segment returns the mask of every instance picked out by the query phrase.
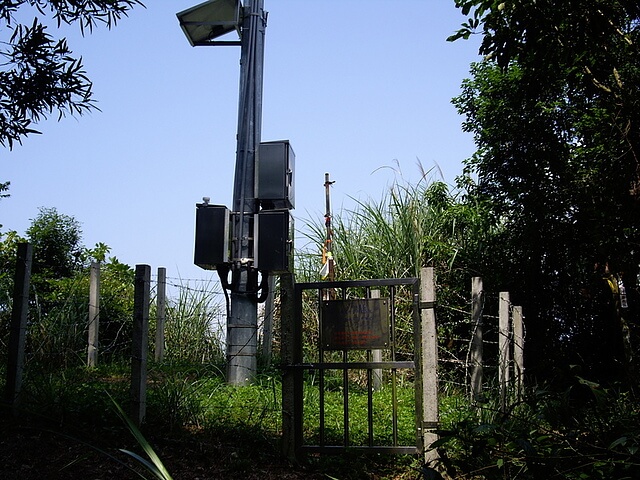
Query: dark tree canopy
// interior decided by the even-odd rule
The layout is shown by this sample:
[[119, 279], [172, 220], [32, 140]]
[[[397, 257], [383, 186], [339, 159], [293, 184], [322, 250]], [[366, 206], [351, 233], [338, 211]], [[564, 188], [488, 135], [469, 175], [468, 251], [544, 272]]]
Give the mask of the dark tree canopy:
[[83, 33], [92, 31], [96, 26], [102, 24], [109, 28], [113, 26], [135, 6], [143, 4], [138, 0], [97, 0], [80, 2], [72, 0], [8, 0], [0, 3], [0, 18], [2, 22], [3, 48], [0, 53], [3, 60], [0, 69], [0, 145], [11, 148], [30, 134], [38, 133], [32, 125], [54, 113], [60, 118], [69, 115], [79, 115], [96, 108], [92, 93], [92, 84], [83, 69], [81, 59], [73, 57], [65, 39], [56, 39], [48, 33], [47, 29], [36, 17], [30, 25], [23, 25], [16, 22], [15, 16], [19, 9], [34, 8], [34, 15], [49, 15], [59, 24], [78, 24]]
[[[473, 133], [478, 150], [466, 166], [479, 176], [475, 194], [490, 199], [504, 229], [496, 242], [492, 272], [500, 272], [501, 288], [509, 288], [528, 313], [530, 351], [536, 351], [529, 364], [552, 362], [561, 355], [579, 363], [593, 346], [581, 340], [589, 337], [604, 338], [604, 332], [618, 320], [605, 320], [599, 299], [602, 274], [594, 272], [594, 266], [608, 264], [623, 280], [629, 293], [636, 293], [640, 255], [640, 67], [640, 6], [637, 1], [587, 0], [560, 2], [549, 0], [526, 0], [518, 2], [459, 0], [455, 2], [469, 19], [451, 39], [462, 38], [480, 31], [483, 39], [480, 52], [486, 59], [472, 68], [472, 78], [464, 83], [462, 93], [454, 102], [466, 119], [464, 129]], [[614, 346], [602, 344], [599, 352], [604, 356], [612, 354]], [[637, 318], [637, 303], [623, 313], [628, 317]]]
[[635, 176], [633, 188], [637, 189], [640, 172], [639, 152], [638, 103], [640, 94], [640, 4], [635, 0], [576, 0], [568, 2], [559, 2], [552, 0], [528, 0], [517, 2], [504, 2], [489, 0], [456, 0], [456, 4], [464, 14], [472, 16], [450, 40], [480, 32], [484, 38], [479, 51], [504, 71], [510, 65], [518, 65], [522, 73], [521, 83], [527, 88], [528, 98], [533, 99], [537, 95], [543, 95], [551, 89], [566, 88], [567, 101], [574, 102], [579, 95], [587, 108], [598, 107], [606, 115], [598, 120], [606, 123], [610, 136], [616, 137], [621, 143], [618, 148], [626, 156]]
[[82, 232], [80, 224], [75, 218], [58, 212], [55, 208], [41, 208], [37, 217], [32, 222], [26, 233], [29, 241], [33, 246], [34, 257], [33, 273], [49, 279], [55, 279], [71, 277], [77, 271], [81, 264], [80, 259], [82, 251]]

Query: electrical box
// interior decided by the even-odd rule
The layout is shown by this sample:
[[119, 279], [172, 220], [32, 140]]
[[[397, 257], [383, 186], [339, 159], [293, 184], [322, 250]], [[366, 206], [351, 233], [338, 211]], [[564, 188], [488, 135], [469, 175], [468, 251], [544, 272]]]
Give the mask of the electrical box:
[[293, 242], [294, 234], [293, 227], [294, 225], [293, 218], [288, 210], [274, 210], [272, 211], [262, 211], [257, 214], [257, 222], [254, 223], [255, 230], [254, 234], [256, 243], [254, 265], [257, 269], [276, 273], [289, 272], [293, 270]]
[[208, 270], [215, 270], [217, 265], [223, 264], [229, 262], [229, 223], [230, 213], [227, 207], [218, 205], [211, 205], [207, 203], [196, 204], [195, 250], [194, 257], [194, 263], [201, 268]]
[[295, 155], [288, 140], [260, 143], [257, 167], [257, 197], [263, 210], [294, 209], [294, 173]]

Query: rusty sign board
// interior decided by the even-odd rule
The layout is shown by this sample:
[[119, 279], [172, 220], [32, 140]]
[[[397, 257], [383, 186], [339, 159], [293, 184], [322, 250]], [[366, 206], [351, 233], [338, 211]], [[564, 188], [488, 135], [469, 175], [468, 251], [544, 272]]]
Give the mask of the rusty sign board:
[[328, 300], [322, 302], [321, 311], [321, 331], [323, 348], [327, 350], [361, 350], [389, 348], [390, 341], [389, 322], [389, 298], [359, 298], [344, 300]]

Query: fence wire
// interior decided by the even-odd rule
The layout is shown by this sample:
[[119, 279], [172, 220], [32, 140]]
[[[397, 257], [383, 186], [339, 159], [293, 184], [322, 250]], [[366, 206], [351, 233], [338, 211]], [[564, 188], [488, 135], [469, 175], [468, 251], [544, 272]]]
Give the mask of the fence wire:
[[[166, 276], [164, 284], [168, 292], [165, 325], [165, 355], [168, 360], [221, 365], [226, 361], [226, 326], [228, 307], [219, 283], [209, 280]], [[499, 347], [500, 335], [507, 335], [509, 342], [523, 344], [526, 339], [526, 326], [522, 338], [514, 338], [514, 331], [500, 332], [498, 314], [499, 293], [482, 291], [480, 295], [482, 304], [480, 322], [472, 319], [472, 300], [464, 300], [459, 306], [437, 304], [438, 330], [439, 383], [441, 389], [453, 389], [469, 391], [471, 387], [472, 350], [478, 329], [482, 329], [482, 367], [484, 372], [483, 389], [495, 388], [499, 365]], [[87, 292], [79, 288], [71, 288], [68, 298], [47, 298], [46, 303], [36, 291], [32, 292], [28, 325], [26, 362], [56, 368], [84, 364], [87, 356], [87, 340], [89, 299]], [[133, 284], [119, 292], [100, 292], [100, 314], [99, 356], [101, 362], [124, 361], [131, 350], [131, 319], [129, 307], [133, 306]], [[279, 295], [275, 295], [275, 300], [268, 308], [264, 303], [259, 306], [256, 332], [259, 348], [264, 346], [264, 338], [271, 342], [273, 354], [277, 356], [280, 350], [279, 322], [280, 318]], [[5, 305], [0, 311], [0, 354], [6, 359], [7, 351], [9, 310]], [[158, 275], [153, 274], [151, 279], [150, 340], [155, 338], [156, 303], [158, 294]], [[411, 354], [412, 344], [398, 345], [398, 351]], [[270, 332], [264, 332], [267, 317], [272, 318]], [[150, 358], [154, 350], [154, 342], [150, 341]], [[514, 308], [509, 302], [509, 311]]]

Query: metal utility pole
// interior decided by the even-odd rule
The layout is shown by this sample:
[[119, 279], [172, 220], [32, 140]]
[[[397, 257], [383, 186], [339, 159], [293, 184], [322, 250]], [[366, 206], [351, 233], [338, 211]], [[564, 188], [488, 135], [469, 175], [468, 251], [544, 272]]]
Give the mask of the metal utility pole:
[[252, 264], [254, 256], [253, 233], [254, 214], [259, 210], [255, 192], [255, 169], [258, 149], [261, 139], [263, 73], [264, 42], [267, 14], [263, 11], [263, 0], [251, 0], [245, 9], [242, 26], [240, 83], [237, 144], [233, 199], [233, 231], [230, 306], [230, 315], [227, 326], [227, 382], [233, 385], [242, 385], [252, 381], [257, 371], [257, 302], [255, 296], [257, 285], [257, 273]]
[[[217, 269], [224, 289], [230, 292], [227, 325], [227, 382], [234, 385], [242, 385], [253, 381], [257, 368], [257, 293], [265, 287], [258, 284], [254, 228], [260, 207], [256, 191], [256, 168], [261, 140], [264, 43], [267, 15], [263, 8], [263, 0], [235, 0], [206, 0], [205, 2], [177, 14], [181, 27], [192, 46], [209, 45], [241, 45], [241, 59], [236, 158], [232, 209], [230, 215], [227, 207], [208, 205], [208, 198], [201, 204], [197, 205], [201, 221], [196, 220], [196, 264], [206, 269]], [[234, 30], [238, 31], [241, 41], [220, 41], [216, 39]], [[228, 232], [231, 231], [231, 249], [227, 248]], [[263, 275], [269, 270], [262, 268]]]

